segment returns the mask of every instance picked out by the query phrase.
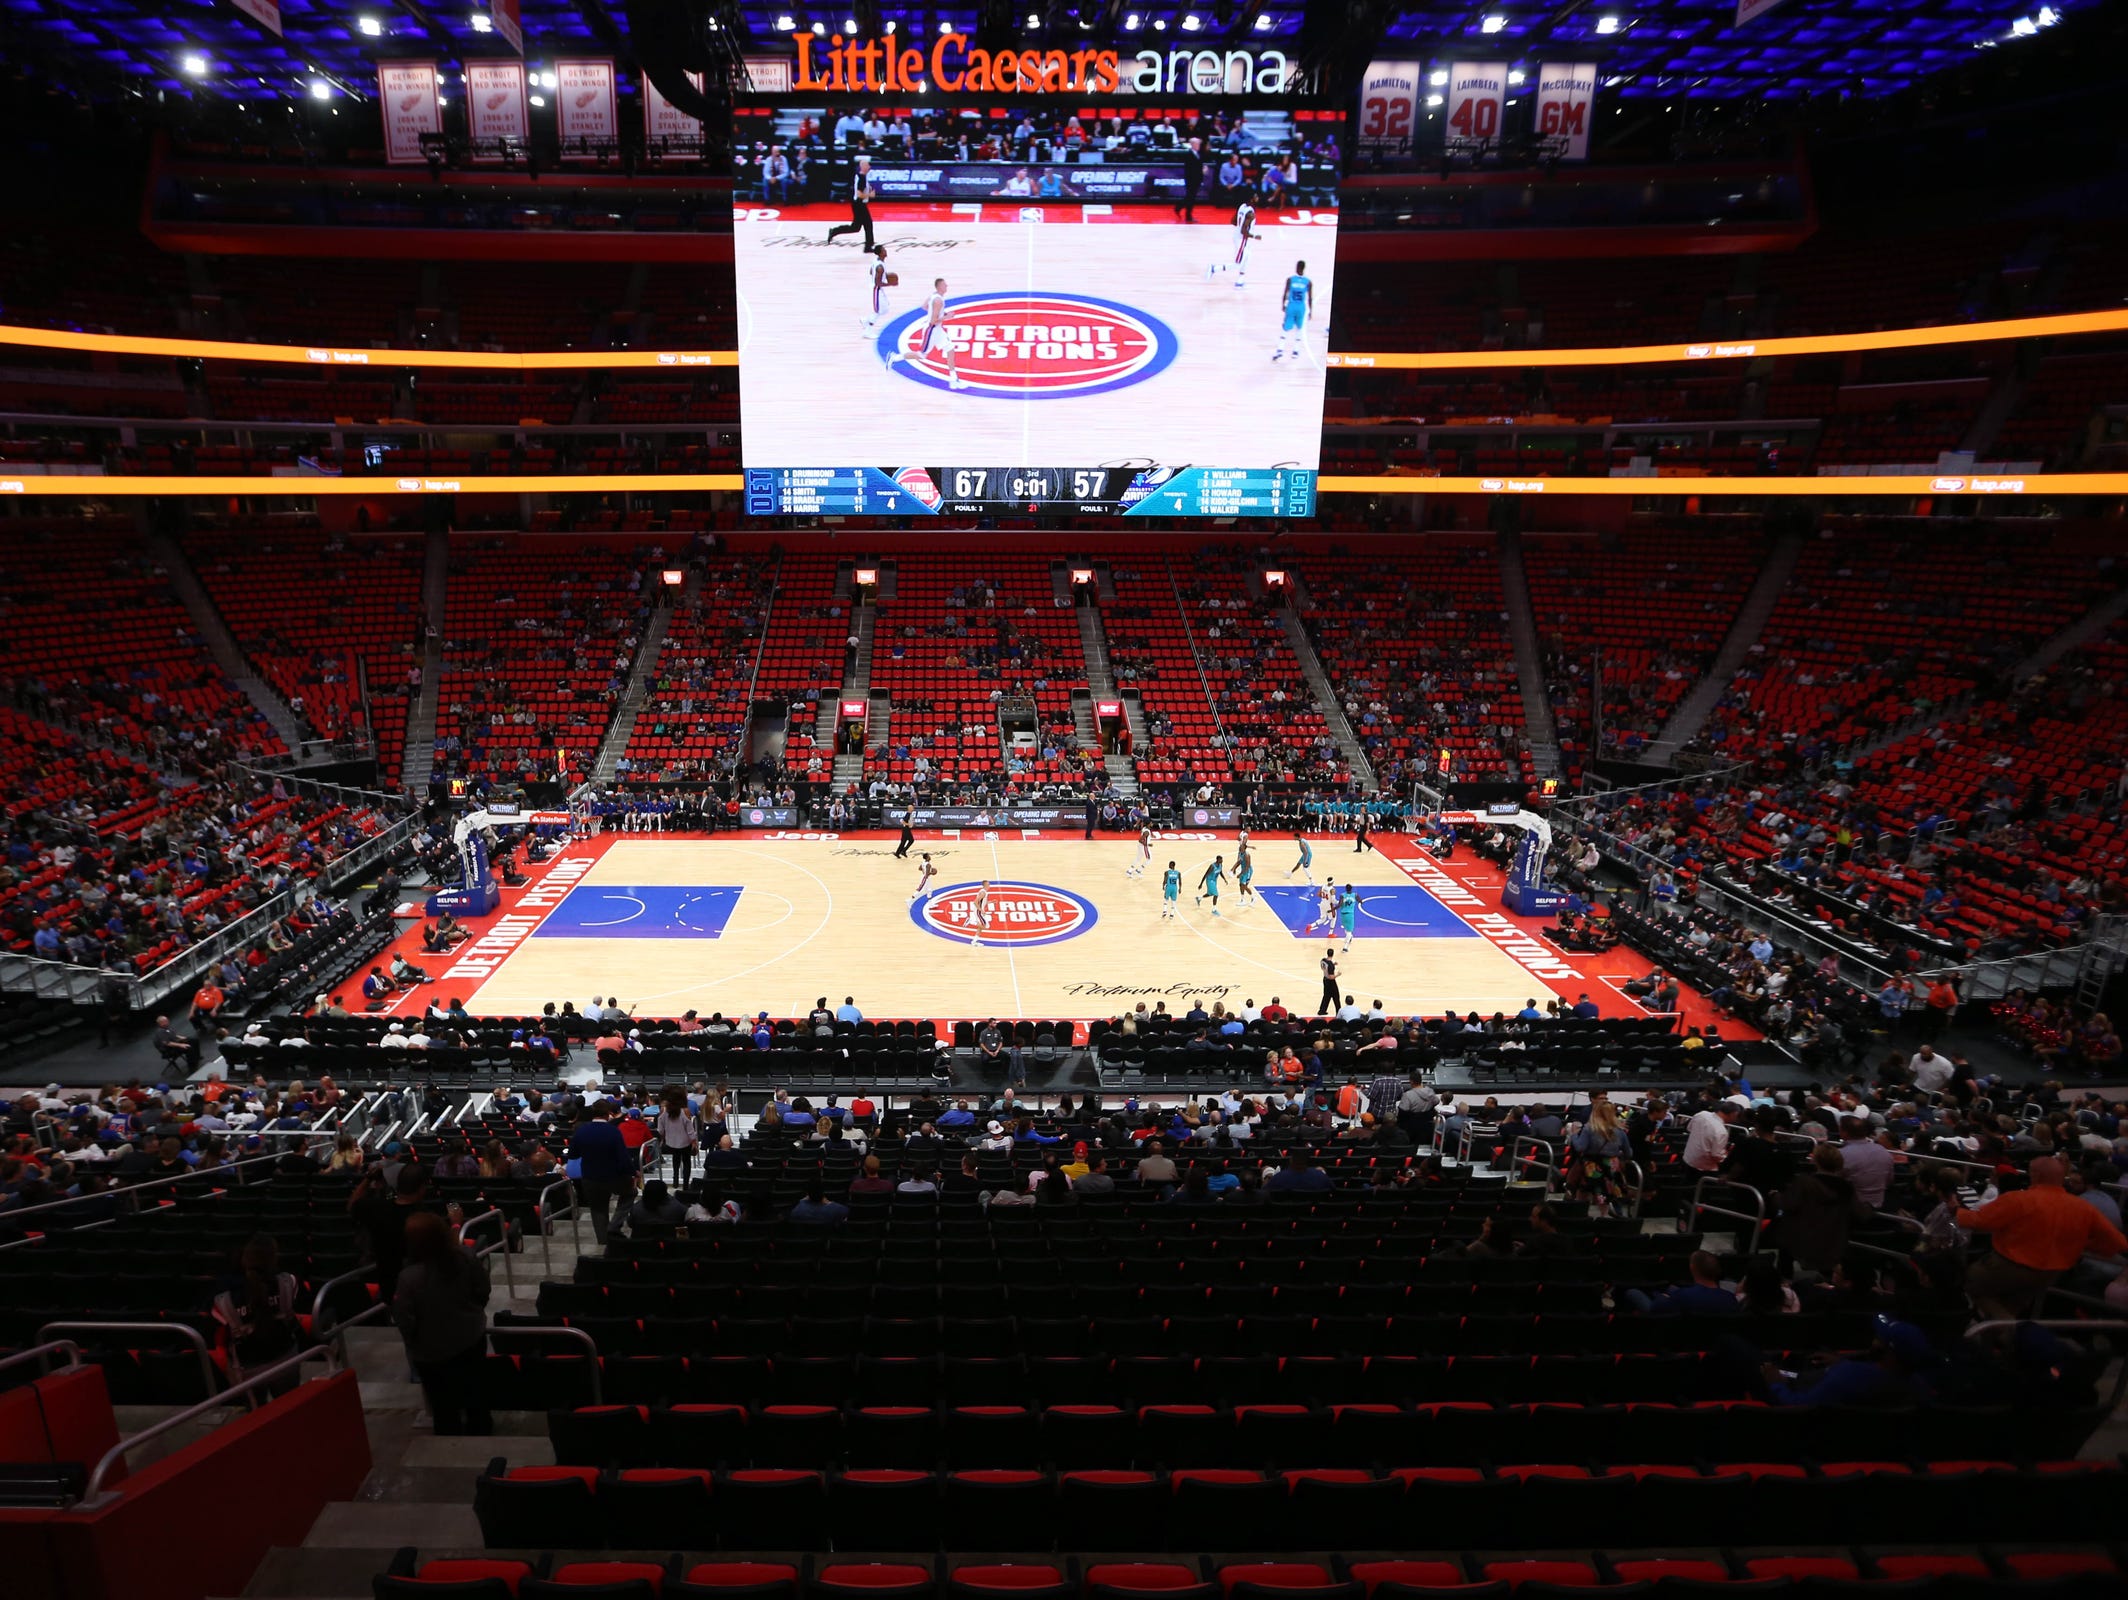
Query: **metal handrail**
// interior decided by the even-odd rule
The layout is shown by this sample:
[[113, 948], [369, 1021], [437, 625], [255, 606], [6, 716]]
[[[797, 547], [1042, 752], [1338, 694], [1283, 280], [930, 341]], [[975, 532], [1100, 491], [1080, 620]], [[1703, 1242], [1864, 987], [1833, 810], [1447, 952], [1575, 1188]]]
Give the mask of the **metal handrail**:
[[[79, 1196], [0, 1211], [0, 1229], [11, 1225], [15, 1219], [70, 1208], [79, 1208], [97, 1199], [107, 1197], [133, 1197], [160, 1186], [210, 1178], [264, 1162], [278, 1162], [286, 1152], [249, 1157], [219, 1166], [195, 1169], [165, 1178], [150, 1179], [89, 1195]], [[286, 1130], [283, 1136], [293, 1136], [294, 1130]]]
[[591, 1378], [592, 1404], [603, 1404], [603, 1388], [600, 1364], [600, 1353], [593, 1337], [585, 1329], [556, 1325], [508, 1325], [490, 1327], [490, 1337], [516, 1338], [524, 1337], [561, 1339], [581, 1344], [587, 1353]]
[[[314, 1338], [319, 1337], [319, 1330], [325, 1311], [327, 1297], [333, 1289], [350, 1282], [359, 1281], [366, 1283], [375, 1269], [374, 1263], [352, 1269], [321, 1284], [313, 1300], [311, 1312], [311, 1330]], [[336, 1325], [336, 1328], [352, 1325], [354, 1318], [349, 1318], [346, 1322]], [[365, 1312], [378, 1307], [365, 1307]]]
[[1489, 1138], [1497, 1134], [1499, 1127], [1498, 1123], [1484, 1124], [1466, 1118], [1465, 1125], [1460, 1134], [1456, 1159], [1459, 1165], [1469, 1165], [1472, 1147], [1475, 1140]]
[[1557, 1186], [1558, 1166], [1556, 1150], [1550, 1141], [1531, 1135], [1518, 1135], [1511, 1145], [1508, 1164], [1510, 1180], [1516, 1181], [1525, 1165], [1537, 1165], [1524, 1151], [1542, 1150], [1545, 1154], [1539, 1170], [1543, 1173], [1545, 1193], [1549, 1196]]
[[319, 1345], [307, 1348], [244, 1377], [215, 1396], [185, 1409], [113, 1444], [98, 1461], [88, 1480], [83, 1496], [83, 1503], [93, 1502], [102, 1492], [105, 1478], [130, 1449], [150, 1439], [184, 1425], [210, 1412], [228, 1409], [234, 1399], [279, 1379], [281, 1375], [321, 1356], [331, 1360], [327, 1347]]
[[[2128, 1335], [2128, 1320], [2117, 1319], [2043, 1318], [1996, 1319], [1979, 1322], [1966, 1329], [1964, 1337], [1970, 1340], [1985, 1334], [2028, 1326], [2063, 1332], [2105, 1332]], [[2113, 1391], [2106, 1405], [2106, 1413], [2110, 1415], [2119, 1408], [2124, 1392], [2128, 1392], [2128, 1361], [2117, 1362]]]
[[[1750, 1243], [1741, 1253], [1748, 1258], [1759, 1250], [1767, 1213], [1766, 1196], [1754, 1186], [1710, 1174], [1701, 1177], [1695, 1184], [1689, 1218], [1692, 1224], [1691, 1232], [1699, 1232], [1698, 1222], [1702, 1214], [1728, 1218], [1751, 1225]], [[1719, 1189], [1736, 1190], [1751, 1197], [1756, 1205], [1755, 1212], [1750, 1214], [1706, 1204], [1703, 1197], [1710, 1186]]]
[[500, 1250], [504, 1257], [505, 1282], [514, 1298], [515, 1292], [514, 1270], [508, 1248], [509, 1240], [508, 1219], [500, 1208], [492, 1209], [465, 1220], [459, 1230], [459, 1244], [471, 1248], [470, 1232], [478, 1225], [492, 1219], [501, 1223], [501, 1234], [496, 1244], [474, 1251], [475, 1256], [483, 1258]]
[[[573, 1180], [564, 1177], [543, 1189], [535, 1204], [535, 1217], [539, 1224], [543, 1250], [543, 1271], [552, 1274], [550, 1224], [566, 1216], [572, 1221], [572, 1243], [580, 1247], [582, 1213], [573, 1186]], [[569, 1190], [569, 1199], [567, 1204], [550, 1213], [547, 1209], [547, 1199], [558, 1189]]]
[[210, 1396], [217, 1391], [218, 1377], [207, 1342], [197, 1329], [183, 1322], [154, 1322], [132, 1321], [104, 1322], [70, 1320], [45, 1324], [38, 1331], [37, 1337], [40, 1343], [50, 1340], [55, 1333], [128, 1332], [181, 1335], [194, 1349], [198, 1357], [204, 1381]]
[[86, 1365], [83, 1348], [73, 1340], [62, 1339], [43, 1342], [0, 1358], [0, 1370], [34, 1359], [39, 1363], [39, 1378], [47, 1375], [45, 1358], [53, 1351], [67, 1351], [70, 1355], [68, 1369]]

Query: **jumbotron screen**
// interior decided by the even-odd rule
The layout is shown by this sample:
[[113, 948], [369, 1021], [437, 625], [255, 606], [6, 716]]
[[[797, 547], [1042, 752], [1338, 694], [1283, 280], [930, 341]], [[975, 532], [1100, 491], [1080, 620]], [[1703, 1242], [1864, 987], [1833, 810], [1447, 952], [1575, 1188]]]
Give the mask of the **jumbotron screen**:
[[734, 228], [748, 509], [755, 514], [1101, 513], [1144, 516], [1309, 516], [1314, 510], [1337, 225], [1335, 144], [1285, 110], [1203, 121], [1202, 177], [1192, 206], [1186, 139], [1164, 119], [870, 106], [860, 112], [779, 108], [774, 133], [745, 154]]

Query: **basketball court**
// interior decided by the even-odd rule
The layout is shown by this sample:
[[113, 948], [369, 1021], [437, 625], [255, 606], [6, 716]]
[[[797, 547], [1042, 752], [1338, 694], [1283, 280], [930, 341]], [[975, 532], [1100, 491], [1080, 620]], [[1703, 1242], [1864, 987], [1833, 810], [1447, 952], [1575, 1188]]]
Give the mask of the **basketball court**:
[[[734, 227], [748, 467], [898, 466], [915, 462], [1061, 467], [1138, 463], [1229, 467], [1318, 466], [1336, 214], [1264, 208], [1243, 288], [1205, 269], [1233, 257], [1231, 213], [1202, 205], [1195, 226], [1174, 221], [1167, 206], [1042, 206], [1038, 200], [874, 204], [875, 233], [900, 281], [877, 328], [864, 328], [870, 286], [860, 234], [827, 241], [828, 226], [848, 220], [848, 207], [808, 206], [743, 213]], [[916, 356], [924, 299], [942, 276], [967, 390], [952, 391], [942, 359]], [[1315, 296], [1300, 358], [1275, 363], [1286, 277], [1305, 259]], [[890, 372], [883, 358], [897, 349], [909, 357]]]
[[[1177, 1013], [1193, 1001], [1282, 1002], [1302, 1015], [1314, 1012], [1327, 933], [1314, 890], [1292, 868], [1298, 852], [1289, 834], [1255, 840], [1256, 900], [1243, 901], [1232, 879], [1235, 839], [1205, 833], [1159, 839], [1149, 874], [1131, 877], [1135, 840], [975, 835], [930, 838], [899, 860], [892, 837], [773, 834], [727, 838], [608, 836], [570, 844], [448, 959], [409, 954], [441, 981], [421, 996], [460, 995], [477, 1015], [531, 1015], [548, 1002], [613, 996], [639, 1015], [805, 1013], [823, 993], [834, 1003], [851, 994], [868, 1016], [954, 1019], [987, 1015], [1093, 1019], [1164, 1000]], [[1498, 868], [1478, 859], [1438, 864], [1401, 835], [1362, 855], [1336, 837], [1315, 844], [1313, 875], [1357, 886], [1360, 911], [1350, 952], [1337, 937], [1342, 985], [1364, 1005], [1378, 999], [1391, 1014], [1518, 1011], [1530, 998], [1595, 991], [1609, 1012], [1632, 1004], [1601, 984], [1587, 958], [1565, 956], [1497, 907]], [[1216, 852], [1230, 867], [1218, 914], [1196, 898], [1199, 877]], [[1172, 859], [1186, 882], [1174, 919], [1163, 919], [1160, 875]], [[924, 849], [939, 869], [927, 894], [912, 900]], [[989, 923], [980, 922], [981, 885], [991, 884]]]

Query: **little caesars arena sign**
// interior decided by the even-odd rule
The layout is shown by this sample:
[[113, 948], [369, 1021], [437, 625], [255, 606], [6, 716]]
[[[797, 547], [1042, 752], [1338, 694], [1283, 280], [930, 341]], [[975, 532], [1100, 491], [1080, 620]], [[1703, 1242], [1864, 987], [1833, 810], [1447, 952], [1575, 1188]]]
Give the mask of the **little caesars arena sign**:
[[791, 90], [858, 93], [917, 93], [933, 87], [947, 93], [1222, 95], [1298, 93], [1301, 80], [1284, 52], [1277, 50], [1142, 50], [1128, 58], [1111, 49], [994, 51], [970, 47], [968, 34], [941, 34], [928, 51], [901, 47], [903, 39], [846, 39], [840, 32], [822, 40], [803, 32], [796, 35], [796, 61]]

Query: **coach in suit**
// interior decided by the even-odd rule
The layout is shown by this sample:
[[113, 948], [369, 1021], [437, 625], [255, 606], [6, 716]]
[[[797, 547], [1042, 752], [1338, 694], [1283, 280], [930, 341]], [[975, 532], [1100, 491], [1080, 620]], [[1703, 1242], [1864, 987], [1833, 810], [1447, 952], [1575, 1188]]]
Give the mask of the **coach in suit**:
[[1194, 222], [1194, 205], [1203, 185], [1205, 170], [1201, 138], [1190, 138], [1182, 152], [1184, 195], [1183, 201], [1172, 208], [1175, 214], [1190, 222]]
[[874, 249], [874, 229], [868, 201], [874, 196], [869, 179], [869, 157], [858, 156], [850, 187], [851, 222], [830, 228], [827, 238], [831, 242], [844, 233], [863, 231], [864, 247], [868, 253]]

